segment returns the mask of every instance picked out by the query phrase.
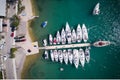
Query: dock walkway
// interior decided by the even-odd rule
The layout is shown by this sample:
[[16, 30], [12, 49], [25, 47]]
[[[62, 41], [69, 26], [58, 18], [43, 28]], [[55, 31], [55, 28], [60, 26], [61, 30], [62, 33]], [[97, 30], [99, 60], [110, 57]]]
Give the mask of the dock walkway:
[[39, 47], [39, 49], [44, 49], [48, 50], [53, 49], [58, 49], [69, 48], [73, 48], [86, 47], [92, 45], [89, 43], [82, 43], [78, 44], [72, 44], [60, 45], [47, 46], [43, 47]]

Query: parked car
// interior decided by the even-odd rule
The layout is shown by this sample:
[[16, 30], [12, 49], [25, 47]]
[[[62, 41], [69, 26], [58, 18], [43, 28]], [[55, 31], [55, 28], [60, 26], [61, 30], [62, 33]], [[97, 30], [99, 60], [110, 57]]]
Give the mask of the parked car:
[[20, 39], [25, 38], [25, 36], [17, 36], [13, 39]]
[[10, 36], [13, 37], [14, 37], [14, 32], [12, 32]]
[[17, 30], [17, 28], [13, 26], [11, 28], [12, 33], [13, 32], [16, 30]]

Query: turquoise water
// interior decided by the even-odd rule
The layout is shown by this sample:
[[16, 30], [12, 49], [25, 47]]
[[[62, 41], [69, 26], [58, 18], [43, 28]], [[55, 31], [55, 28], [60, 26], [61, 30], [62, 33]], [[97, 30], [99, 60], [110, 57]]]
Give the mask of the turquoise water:
[[[51, 34], [55, 36], [57, 31], [58, 30], [62, 31], [61, 30], [65, 25], [65, 24], [67, 20], [70, 25], [71, 29], [75, 28], [75, 30], [78, 23], [82, 25], [84, 23], [85, 23], [87, 28], [88, 28], [89, 38], [88, 42], [92, 43], [98, 40], [109, 40], [113, 43], [109, 46], [100, 48], [91, 47], [90, 54], [91, 52], [91, 59], [89, 64], [85, 64], [85, 66], [83, 69], [80, 65], [78, 69], [77, 69], [72, 65], [67, 65], [54, 62], [53, 62], [49, 60], [44, 60], [40, 54], [40, 57], [39, 58], [28, 71], [28, 77], [26, 78], [50, 78], [54, 78], [58, 79], [63, 78], [61, 79], [72, 78], [78, 79], [97, 78], [120, 78], [120, 35], [120, 9], [120, 1], [118, 0], [36, 0], [36, 5], [37, 5], [40, 17], [33, 22], [32, 27], [36, 38], [39, 42], [39, 45], [42, 46], [42, 41], [45, 37], [46, 38], [48, 39], [48, 35]], [[94, 16], [92, 15], [92, 11], [97, 2], [100, 2], [100, 8], [101, 12], [99, 16]], [[41, 23], [46, 20], [49, 22], [46, 28], [42, 28], [40, 27]], [[60, 67], [64, 67], [64, 71], [59, 71]], [[39, 53], [43, 55], [43, 51], [39, 51], [42, 53]]]

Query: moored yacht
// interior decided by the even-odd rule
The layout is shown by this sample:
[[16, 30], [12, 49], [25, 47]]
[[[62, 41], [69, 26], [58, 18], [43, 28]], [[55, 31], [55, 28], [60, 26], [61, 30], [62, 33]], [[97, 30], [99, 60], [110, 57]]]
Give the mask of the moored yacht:
[[69, 26], [68, 22], [66, 22], [66, 29], [65, 27], [66, 36], [68, 44], [72, 43], [71, 42], [71, 30]]
[[78, 68], [79, 64], [79, 54], [77, 49], [73, 49], [73, 62], [76, 68]]
[[90, 53], [89, 48], [86, 48], [85, 51], [85, 58], [87, 62], [88, 64], [90, 60]]
[[43, 46], [46, 46], [47, 44], [47, 40], [45, 38], [43, 41]]
[[76, 34], [77, 42], [81, 42], [82, 40], [82, 30], [80, 26], [80, 25], [79, 23], [76, 30]]
[[100, 41], [102, 40], [95, 42], [93, 45], [96, 47], [102, 47], [110, 45], [112, 43], [109, 41]]
[[58, 30], [57, 33], [56, 38], [57, 44], [60, 44], [61, 40], [60, 34]]
[[65, 64], [68, 64], [68, 55], [66, 50], [63, 50], [63, 56]]
[[85, 56], [84, 52], [82, 48], [79, 49], [79, 54], [80, 60], [82, 67], [84, 67], [85, 61]]
[[61, 64], [63, 61], [63, 55], [62, 50], [58, 50], [59, 60]]
[[87, 42], [88, 38], [88, 34], [87, 29], [84, 23], [82, 26], [82, 28], [83, 40], [85, 42]]
[[54, 61], [54, 55], [53, 50], [50, 50], [50, 56], [52, 61]]
[[77, 42], [76, 41], [76, 33], [74, 29], [72, 30], [72, 34], [71, 38], [73, 43]]
[[100, 3], [97, 3], [93, 11], [93, 15], [99, 15], [100, 11], [99, 7]]
[[56, 62], [58, 62], [58, 55], [57, 50], [54, 50], [54, 57]]
[[51, 34], [49, 34], [49, 44], [52, 45], [53, 43], [53, 39]]
[[43, 28], [47, 26], [48, 21], [44, 21], [41, 25]]
[[73, 58], [72, 49], [68, 49], [68, 58], [71, 65], [73, 61]]
[[66, 37], [64, 29], [64, 27], [61, 32], [61, 40], [62, 44], [65, 44], [66, 42]]
[[54, 36], [53, 43], [55, 46], [57, 43], [57, 41], [55, 37]]
[[46, 50], [44, 53], [44, 58], [47, 59], [49, 58], [48, 53]]

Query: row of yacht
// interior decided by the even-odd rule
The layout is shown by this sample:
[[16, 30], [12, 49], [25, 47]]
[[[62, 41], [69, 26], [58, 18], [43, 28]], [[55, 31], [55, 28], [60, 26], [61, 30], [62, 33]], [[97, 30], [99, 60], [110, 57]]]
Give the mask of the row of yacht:
[[[88, 64], [90, 60], [90, 53], [89, 48], [86, 48], [85, 51], [81, 48], [78, 50], [79, 49], [75, 49], [71, 50], [73, 49], [63, 50], [50, 50], [50, 57], [53, 62], [58, 62], [63, 63], [64, 62], [66, 64], [71, 63], [69, 64], [74, 64], [77, 69], [80, 63], [82, 67], [84, 67], [85, 61], [85, 59]], [[47, 56], [46, 55], [45, 59], [48, 59], [49, 54], [48, 56], [48, 51], [45, 51], [45, 53]]]
[[[66, 29], [62, 28], [61, 35], [59, 31], [57, 31], [56, 37], [53, 37], [50, 33], [49, 36], [49, 43], [50, 45], [57, 44], [61, 44], [59, 43], [63, 44], [67, 44], [65, 43], [71, 44], [72, 43], [81, 42], [83, 38], [84, 43], [85, 42], [87, 42], [88, 38], [88, 34], [87, 29], [84, 23], [81, 28], [80, 24], [79, 23], [76, 30], [74, 29], [71, 30], [69, 25], [67, 21], [66, 23], [66, 27], [64, 28]], [[48, 45], [47, 44], [47, 40], [45, 39], [42, 41], [44, 42], [44, 46]]]

